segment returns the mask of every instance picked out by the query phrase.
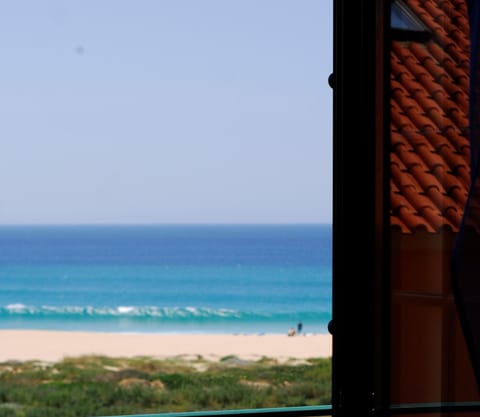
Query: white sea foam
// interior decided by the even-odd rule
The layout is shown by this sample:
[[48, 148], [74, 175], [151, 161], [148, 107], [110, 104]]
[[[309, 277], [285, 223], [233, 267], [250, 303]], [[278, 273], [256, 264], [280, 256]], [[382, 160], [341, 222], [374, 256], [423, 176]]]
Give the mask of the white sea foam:
[[10, 304], [5, 307], [6, 309], [10, 311], [14, 311], [23, 310], [27, 308], [24, 304], [18, 303], [13, 303], [15, 304]]
[[136, 308], [132, 306], [118, 306], [117, 309], [118, 313], [122, 314], [126, 314], [133, 313], [135, 312]]

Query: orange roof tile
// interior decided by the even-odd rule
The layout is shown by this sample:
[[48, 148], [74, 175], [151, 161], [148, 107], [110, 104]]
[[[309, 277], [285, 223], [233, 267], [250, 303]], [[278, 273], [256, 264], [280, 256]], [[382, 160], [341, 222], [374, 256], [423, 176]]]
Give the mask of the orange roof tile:
[[470, 184], [470, 169], [469, 165], [470, 147], [468, 138], [469, 50], [469, 30], [466, 4], [464, 0], [403, 0], [431, 32], [431, 39], [425, 42], [392, 40], [391, 61], [391, 200], [390, 224], [404, 233], [411, 233], [419, 228], [434, 233], [446, 228], [458, 232]]

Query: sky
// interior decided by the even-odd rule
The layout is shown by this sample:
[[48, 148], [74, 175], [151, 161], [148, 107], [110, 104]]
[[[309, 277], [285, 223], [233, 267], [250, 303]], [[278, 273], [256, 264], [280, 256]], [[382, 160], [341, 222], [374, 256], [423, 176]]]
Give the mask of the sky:
[[279, 223], [331, 223], [332, 206], [332, 93], [327, 81], [332, 69], [332, 0], [70, 0], [17, 0], [3, 3], [0, 18], [0, 50], [3, 58], [0, 76], [0, 224]]

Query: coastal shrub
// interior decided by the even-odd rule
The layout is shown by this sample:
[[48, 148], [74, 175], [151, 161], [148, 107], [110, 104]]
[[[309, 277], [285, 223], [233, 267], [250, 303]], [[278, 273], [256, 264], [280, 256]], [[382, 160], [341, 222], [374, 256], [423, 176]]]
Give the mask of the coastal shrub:
[[195, 386], [201, 385], [201, 383], [196, 376], [189, 373], [185, 374], [174, 373], [170, 374], [159, 373], [154, 376], [163, 382], [168, 389], [172, 390], [179, 389], [183, 389], [184, 387]]
[[4, 405], [5, 404], [1, 404], [0, 407], [0, 417], [16, 417], [17, 415], [15, 409]]
[[128, 369], [123, 369], [116, 372], [112, 374], [115, 378], [116, 380], [129, 379], [142, 379], [147, 380], [151, 377], [149, 373], [142, 370], [131, 368], [126, 368]]
[[[51, 365], [26, 363], [0, 364], [0, 417], [83, 417], [211, 410], [295, 406], [329, 404], [331, 396], [331, 364], [329, 359], [317, 359], [301, 364], [279, 364], [266, 358], [260, 362], [242, 361], [232, 357], [216, 362], [208, 362], [202, 359], [191, 361], [177, 359], [173, 360], [109, 358], [104, 360], [100, 357], [84, 357], [77, 360], [73, 358]], [[202, 365], [197, 371], [191, 362]]]

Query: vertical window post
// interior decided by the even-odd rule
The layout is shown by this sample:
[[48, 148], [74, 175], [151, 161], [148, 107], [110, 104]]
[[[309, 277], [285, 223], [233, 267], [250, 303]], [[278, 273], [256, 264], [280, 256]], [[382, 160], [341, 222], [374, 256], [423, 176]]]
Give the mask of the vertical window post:
[[333, 225], [333, 316], [332, 324], [333, 340], [333, 398], [334, 416], [378, 416], [388, 407], [388, 318], [387, 291], [388, 281], [385, 277], [388, 250], [385, 244], [388, 220], [385, 202], [388, 195], [385, 171], [387, 150], [385, 95], [385, 42], [386, 2], [361, 0], [356, 1], [338, 0], [334, 2], [334, 56], [333, 91], [334, 172]]

